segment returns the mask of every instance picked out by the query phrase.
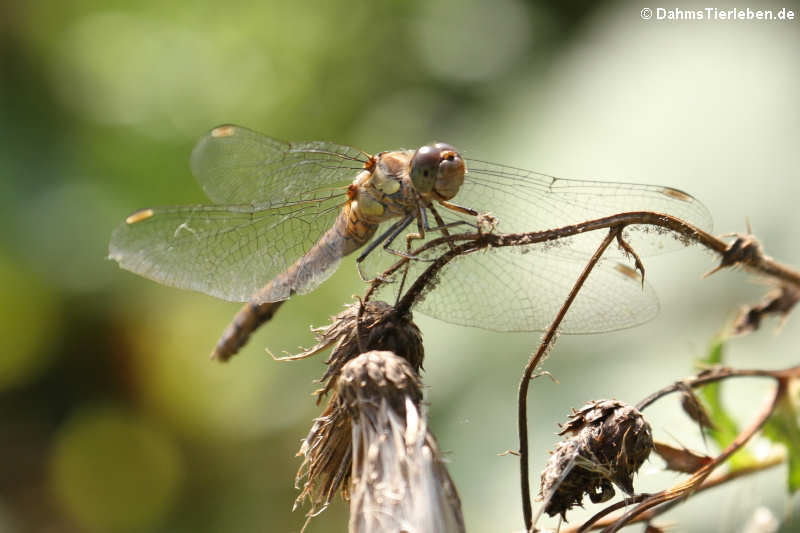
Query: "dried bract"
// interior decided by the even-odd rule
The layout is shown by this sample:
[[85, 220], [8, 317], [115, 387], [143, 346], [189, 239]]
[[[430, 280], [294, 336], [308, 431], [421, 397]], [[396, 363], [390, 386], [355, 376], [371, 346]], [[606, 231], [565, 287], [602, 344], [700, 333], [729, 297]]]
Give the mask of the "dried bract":
[[302, 485], [302, 490], [295, 503], [295, 508], [304, 501], [311, 501], [311, 515], [325, 508], [339, 488], [347, 498], [351, 467], [352, 419], [336, 388], [342, 370], [347, 362], [355, 358], [364, 351], [375, 350], [388, 350], [400, 355], [415, 373], [420, 369], [424, 355], [421, 334], [408, 315], [398, 315], [390, 305], [383, 302], [367, 302], [362, 309], [360, 303], [349, 306], [341, 313], [332, 318], [332, 323], [327, 327], [316, 330], [318, 341], [317, 345], [289, 359], [307, 357], [334, 345], [330, 358], [326, 361], [329, 366], [321, 380], [326, 384], [318, 393], [318, 399], [330, 393], [325, 410], [314, 422], [298, 453], [305, 458], [296, 475], [296, 486]]
[[321, 416], [316, 418], [307, 436], [303, 441], [297, 455], [305, 457], [296, 475], [295, 487], [299, 488], [302, 482], [302, 489], [295, 501], [294, 510], [305, 501], [310, 502], [309, 515], [315, 515], [327, 506], [336, 492], [341, 488], [344, 498], [348, 497], [347, 488], [349, 482], [352, 452], [351, 419], [334, 392]]
[[681, 406], [684, 412], [703, 429], [709, 428], [713, 429], [715, 427], [705, 407], [696, 395], [690, 386], [680, 381], [678, 385], [681, 391]]
[[648, 457], [653, 445], [651, 429], [641, 413], [633, 407], [615, 400], [591, 401], [577, 411], [573, 410], [571, 417], [563, 427], [559, 435], [572, 434], [570, 438], [558, 444], [542, 474], [540, 498], [545, 501], [545, 510], [551, 517], [559, 513], [564, 519], [567, 510], [581, 503], [584, 495], [588, 495], [594, 503], [605, 501], [615, 494], [612, 483], [628, 494], [633, 494], [633, 475]]
[[478, 234], [489, 234], [494, 232], [499, 223], [498, 219], [490, 213], [482, 213], [477, 216], [476, 220], [476, 224], [478, 229]]
[[796, 287], [785, 284], [782, 285], [768, 293], [762, 303], [760, 304], [743, 308], [734, 323], [734, 334], [740, 335], [749, 333], [758, 329], [764, 317], [771, 314], [778, 315], [783, 321], [800, 299], [800, 290]]
[[373, 351], [363, 354], [344, 365], [335, 391], [352, 419], [353, 460], [352, 464], [350, 533], [401, 531], [411, 533], [438, 532], [455, 533], [464, 531], [460, 502], [454, 485], [441, 460], [435, 439], [427, 429], [425, 419], [420, 410], [422, 398], [421, 384], [415, 372], [406, 361], [390, 352]]
[[654, 444], [654, 451], [665, 461], [667, 470], [692, 474], [713, 460], [711, 457], [697, 454], [685, 448], [675, 448], [665, 443], [656, 441]]

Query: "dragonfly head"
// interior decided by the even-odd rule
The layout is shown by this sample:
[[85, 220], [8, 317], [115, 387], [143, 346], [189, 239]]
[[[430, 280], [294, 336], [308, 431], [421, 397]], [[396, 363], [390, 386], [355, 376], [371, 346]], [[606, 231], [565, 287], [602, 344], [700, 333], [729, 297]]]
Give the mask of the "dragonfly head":
[[411, 160], [410, 177], [413, 184], [417, 191], [423, 194], [433, 193], [438, 199], [448, 200], [455, 196], [463, 182], [466, 169], [464, 161], [458, 152], [451, 146], [445, 143], [435, 143], [421, 147], [417, 150]]

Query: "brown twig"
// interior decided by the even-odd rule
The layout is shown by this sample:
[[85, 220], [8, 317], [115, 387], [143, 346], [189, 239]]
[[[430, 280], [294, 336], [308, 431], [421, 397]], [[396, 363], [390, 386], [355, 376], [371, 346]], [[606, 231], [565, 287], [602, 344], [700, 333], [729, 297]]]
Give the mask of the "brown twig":
[[635, 407], [640, 411], [645, 409], [654, 402], [668, 394], [675, 392], [679, 392], [685, 385], [694, 388], [705, 385], [712, 382], [735, 377], [768, 377], [780, 380], [783, 379], [800, 378], [800, 365], [792, 367], [778, 370], [750, 369], [735, 369], [728, 367], [716, 367], [702, 372], [696, 376], [671, 384], [655, 392], [639, 402]]
[[[560, 533], [582, 533], [587, 531], [605, 528], [615, 523], [620, 518], [616, 517], [610, 517], [600, 520], [603, 516], [634, 503], [640, 502], [651, 496], [650, 494], [639, 494], [633, 497], [624, 499], [604, 509], [589, 519], [587, 523], [561, 530]], [[784, 463], [786, 459], [777, 455], [762, 462], [714, 477], [707, 479], [698, 487], [693, 492], [698, 493], [730, 482], [739, 478], [769, 469]], [[658, 507], [641, 513], [634, 519], [627, 523], [647, 522], [679, 504], [681, 500], [677, 499], [666, 503]]]
[[[410, 309], [444, 266], [456, 257], [484, 249], [528, 245], [555, 241], [583, 233], [616, 227], [623, 228], [632, 225], [646, 225], [668, 230], [687, 243], [696, 243], [720, 255], [720, 267], [739, 265], [759, 274], [764, 275], [800, 288], [800, 272], [778, 262], [763, 253], [759, 247], [754, 245], [743, 247], [741, 243], [744, 237], [738, 237], [735, 241], [728, 243], [680, 219], [669, 215], [644, 211], [617, 214], [558, 228], [532, 232], [506, 234], [485, 232], [453, 234], [433, 239], [415, 249], [411, 255], [415, 256], [445, 244], [454, 246], [431, 263], [406, 292], [398, 303], [398, 308], [404, 310]], [[366, 302], [385, 281], [412, 258], [403, 257], [372, 282], [364, 297]], [[751, 236], [747, 242], [754, 242]]]
[[529, 465], [528, 466], [529, 451], [527, 429], [527, 396], [531, 379], [536, 368], [555, 338], [558, 329], [569, 308], [591, 272], [607, 248], [620, 234], [622, 227], [614, 226], [609, 231], [607, 235], [587, 263], [543, 338], [536, 353], [531, 357], [525, 368], [518, 392], [518, 421], [520, 468], [520, 481], [524, 521], [526, 530], [532, 530], [532, 508], [530, 494]]

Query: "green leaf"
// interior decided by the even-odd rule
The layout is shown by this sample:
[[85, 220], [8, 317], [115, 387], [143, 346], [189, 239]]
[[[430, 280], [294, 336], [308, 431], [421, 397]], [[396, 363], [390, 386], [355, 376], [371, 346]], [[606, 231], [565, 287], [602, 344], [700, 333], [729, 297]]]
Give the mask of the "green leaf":
[[788, 492], [794, 492], [800, 489], [800, 424], [798, 418], [798, 409], [790, 394], [784, 393], [780, 399], [774, 411], [763, 427], [763, 435], [775, 443], [785, 445], [788, 456]]
[[[714, 427], [706, 429], [706, 433], [721, 450], [728, 446], [736, 437], [739, 433], [739, 428], [737, 423], [724, 407], [721, 399], [722, 381], [707, 384], [700, 391], [703, 400], [707, 407], [709, 417]], [[717, 337], [710, 346], [706, 356], [698, 361], [699, 365], [705, 367], [719, 365], [723, 362], [725, 338]], [[729, 465], [732, 471], [754, 464], [757, 460], [749, 451], [742, 449], [730, 458]]]
[[[708, 434], [721, 450], [731, 443], [739, 432], [738, 426], [735, 420], [731, 417], [723, 406], [721, 398], [722, 382], [717, 381], [705, 385], [701, 390], [701, 397], [705, 401], [711, 421], [715, 427], [707, 430]], [[724, 351], [724, 341], [721, 337], [713, 341], [705, 358], [699, 360], [699, 365], [705, 367], [718, 365], [722, 363]]]
[[719, 365], [723, 363], [724, 346], [726, 338], [721, 336], [714, 339], [709, 347], [706, 357], [699, 360], [698, 363], [703, 366], [710, 366]]

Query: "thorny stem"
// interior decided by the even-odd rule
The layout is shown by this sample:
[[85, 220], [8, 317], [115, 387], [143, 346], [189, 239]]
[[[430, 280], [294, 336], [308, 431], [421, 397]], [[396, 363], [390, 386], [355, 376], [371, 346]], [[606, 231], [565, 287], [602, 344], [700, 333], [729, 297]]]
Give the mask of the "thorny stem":
[[529, 452], [527, 428], [527, 396], [531, 379], [535, 370], [554, 340], [559, 327], [569, 308], [591, 272], [611, 242], [620, 236], [623, 226], [613, 226], [590, 259], [577, 279], [570, 292], [543, 338], [536, 353], [530, 359], [525, 368], [518, 392], [518, 421], [520, 468], [520, 477], [523, 513], [526, 531], [530, 531], [532, 527], [532, 508], [530, 494], [529, 465], [528, 464]]
[[[532, 232], [506, 234], [496, 233], [472, 233], [454, 234], [433, 239], [417, 249], [410, 255], [414, 256], [444, 244], [456, 245], [431, 263], [408, 290], [398, 303], [398, 310], [408, 311], [419, 298], [424, 290], [435, 278], [444, 266], [456, 257], [483, 249], [527, 245], [550, 242], [591, 231], [616, 227], [624, 228], [630, 225], [646, 225], [664, 229], [673, 232], [688, 243], [696, 243], [720, 255], [724, 266], [741, 265], [752, 271], [768, 276], [800, 288], [800, 273], [761, 253], [752, 253], [734, 257], [733, 252], [741, 250], [741, 246], [734, 247], [740, 240], [728, 243], [678, 218], [669, 215], [646, 211], [622, 213], [548, 230]], [[413, 258], [404, 257], [393, 265], [371, 284], [363, 299], [367, 302], [374, 292], [393, 274]]]

